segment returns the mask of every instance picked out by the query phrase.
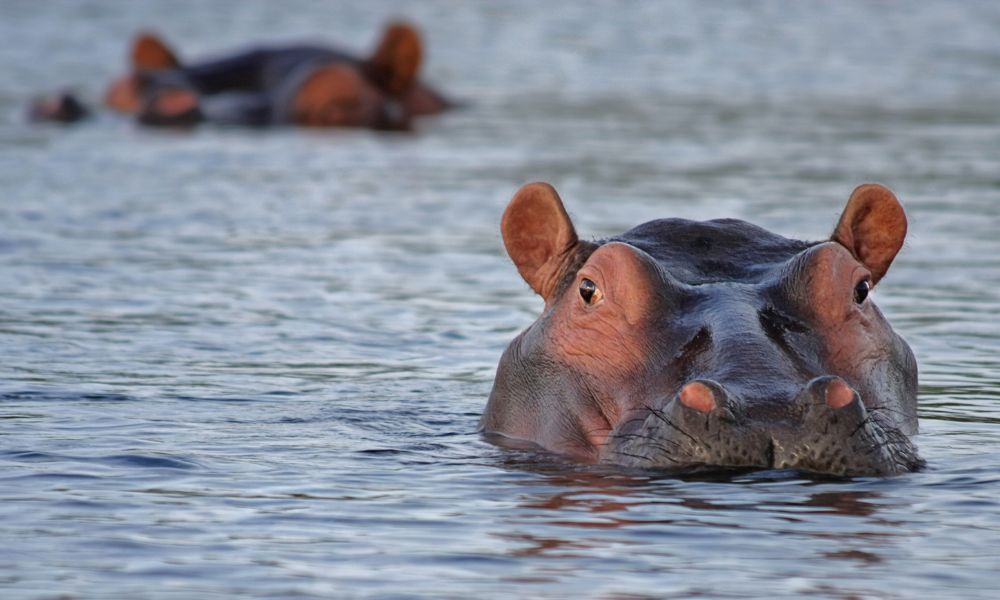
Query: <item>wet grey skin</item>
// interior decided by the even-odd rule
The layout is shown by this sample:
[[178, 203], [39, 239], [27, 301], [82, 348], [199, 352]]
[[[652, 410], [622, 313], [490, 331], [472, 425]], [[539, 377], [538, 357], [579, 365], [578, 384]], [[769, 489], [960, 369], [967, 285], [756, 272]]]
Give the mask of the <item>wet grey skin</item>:
[[[889, 476], [916, 470], [924, 464], [910, 438], [916, 431], [917, 364], [908, 345], [891, 327], [866, 292], [881, 278], [901, 244], [906, 225], [885, 251], [875, 250], [889, 227], [898, 227], [890, 217], [865, 216], [882, 210], [881, 196], [859, 208], [853, 196], [831, 242], [806, 242], [786, 238], [741, 220], [727, 219], [699, 222], [677, 219], [653, 220], [607, 240], [580, 242], [567, 219], [571, 251], [558, 251], [547, 290], [531, 269], [538, 261], [538, 239], [559, 228], [547, 223], [525, 244], [510, 227], [533, 227], [548, 217], [532, 214], [532, 220], [504, 222], [508, 251], [526, 279], [547, 301], [540, 318], [512, 342], [503, 356], [480, 428], [493, 439], [516, 445], [526, 442], [585, 461], [682, 472], [722, 469], [792, 469], [833, 476]], [[641, 365], [622, 380], [608, 381], [572, 360], [578, 349], [567, 350], [567, 310], [580, 310], [592, 287], [581, 280], [580, 271], [607, 245], [616, 243], [618, 255], [633, 256], [652, 293], [644, 301], [642, 323], [625, 329], [622, 335], [640, 337]], [[526, 206], [552, 201], [533, 198]], [[525, 260], [524, 247], [536, 253]]]

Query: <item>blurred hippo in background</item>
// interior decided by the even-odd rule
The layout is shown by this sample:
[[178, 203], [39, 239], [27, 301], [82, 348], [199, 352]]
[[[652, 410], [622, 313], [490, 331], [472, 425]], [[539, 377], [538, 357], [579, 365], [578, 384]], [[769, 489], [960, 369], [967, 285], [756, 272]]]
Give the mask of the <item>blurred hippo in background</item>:
[[49, 121], [63, 123], [72, 123], [86, 118], [90, 113], [89, 109], [81, 102], [73, 92], [65, 90], [47, 96], [36, 98], [29, 107], [29, 119], [37, 121]]
[[902, 206], [887, 188], [873, 184], [859, 186], [852, 194], [829, 241], [814, 242], [789, 239], [738, 219], [699, 221], [661, 219], [642, 224], [618, 236], [594, 242], [580, 241], [556, 191], [546, 183], [533, 183], [518, 191], [503, 214], [501, 229], [506, 249], [524, 280], [546, 301], [541, 316], [510, 343], [502, 356], [480, 427], [493, 442], [514, 447], [538, 446], [579, 461], [688, 472], [709, 469], [791, 469], [839, 476], [900, 474], [923, 465], [909, 437], [917, 432], [917, 365], [909, 346], [890, 326], [869, 295], [882, 279], [904, 241], [908, 224]]
[[[112, 82], [105, 94], [104, 103], [109, 109], [127, 114], [148, 125], [192, 125], [202, 122], [255, 126], [287, 124], [320, 127], [363, 127], [375, 129], [402, 130], [410, 128], [415, 117], [437, 114], [452, 106], [442, 95], [418, 79], [424, 53], [420, 34], [408, 23], [391, 23], [386, 27], [372, 55], [362, 59], [340, 50], [316, 45], [259, 46], [201, 61], [182, 62], [170, 47], [153, 33], [140, 33], [132, 42], [128, 73]], [[87, 111], [66, 111], [67, 103], [84, 107], [72, 94], [62, 93], [35, 101], [30, 111], [33, 119], [69, 122], [84, 117]]]

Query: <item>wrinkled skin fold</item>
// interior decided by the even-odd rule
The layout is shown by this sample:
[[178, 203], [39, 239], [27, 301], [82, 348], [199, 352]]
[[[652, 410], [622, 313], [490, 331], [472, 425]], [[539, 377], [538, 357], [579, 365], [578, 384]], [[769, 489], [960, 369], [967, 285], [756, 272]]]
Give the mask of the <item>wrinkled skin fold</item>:
[[893, 331], [869, 295], [883, 277], [906, 237], [906, 217], [891, 191], [873, 183], [854, 191], [829, 241], [807, 242], [785, 238], [743, 221], [724, 219], [702, 222], [673, 219], [650, 221], [613, 238], [596, 242], [580, 241], [556, 191], [545, 183], [524, 186], [509, 204], [500, 225], [507, 250], [523, 278], [546, 301], [542, 314], [504, 351], [480, 427], [490, 438], [518, 446], [532, 444], [579, 461], [682, 471], [722, 468], [786, 468], [831, 475], [892, 475], [918, 469], [923, 463], [909, 437], [916, 433], [917, 365], [907, 343]]

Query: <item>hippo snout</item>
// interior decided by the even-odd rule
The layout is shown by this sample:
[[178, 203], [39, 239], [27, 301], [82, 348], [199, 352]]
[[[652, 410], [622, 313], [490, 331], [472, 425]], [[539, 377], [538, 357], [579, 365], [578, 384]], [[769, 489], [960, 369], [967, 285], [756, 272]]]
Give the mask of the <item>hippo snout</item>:
[[691, 470], [706, 467], [751, 468], [768, 468], [772, 466], [771, 440], [758, 429], [751, 426], [741, 401], [721, 384], [711, 379], [696, 379], [688, 382], [658, 406], [645, 406], [631, 418], [627, 419], [610, 435], [602, 453], [602, 460], [634, 467]]
[[698, 379], [685, 383], [677, 393], [658, 406], [648, 406], [613, 432], [602, 452], [602, 460], [627, 466], [688, 471], [709, 468], [764, 468], [791, 469], [835, 475], [890, 475], [912, 470], [922, 465], [915, 448], [898, 429], [889, 415], [865, 407], [858, 392], [838, 376], [827, 375], [812, 379], [795, 395], [778, 406], [771, 400], [767, 410], [760, 410], [761, 402], [738, 397], [719, 382], [709, 379]]
[[840, 475], [850, 474], [891, 475], [914, 470], [924, 465], [913, 443], [899, 428], [893, 415], [888, 414], [885, 408], [868, 409], [859, 394], [842, 379], [835, 376], [817, 377], [809, 382], [795, 400], [795, 405], [802, 409], [802, 417], [795, 429], [775, 428], [772, 434], [773, 444], [773, 468], [789, 468]]

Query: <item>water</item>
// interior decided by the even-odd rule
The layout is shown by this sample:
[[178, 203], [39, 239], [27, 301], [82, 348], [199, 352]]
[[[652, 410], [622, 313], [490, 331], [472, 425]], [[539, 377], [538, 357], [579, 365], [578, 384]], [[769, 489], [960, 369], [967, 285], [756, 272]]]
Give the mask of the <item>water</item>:
[[[1000, 564], [1000, 477], [995, 456], [1000, 438], [1000, 175], [1000, 7], [991, 3], [698, 3], [216, 2], [10, 2], [0, 10], [0, 388], [0, 594], [4, 598], [342, 597], [347, 598], [992, 597]], [[554, 182], [584, 236], [610, 235], [654, 217], [741, 217], [793, 238], [828, 236], [853, 186], [873, 179], [894, 188], [910, 212], [911, 237], [874, 297], [921, 361], [922, 472], [889, 479], [816, 480], [789, 471], [682, 480], [571, 466], [555, 458], [494, 448], [474, 433], [501, 350], [541, 309], [502, 251], [498, 218], [516, 187], [534, 178]], [[204, 128], [190, 133], [143, 130], [109, 117], [72, 128], [27, 125], [22, 106], [35, 93], [70, 84], [91, 101], [124, 62], [126, 40], [137, 28], [156, 27], [188, 57], [256, 40], [331, 39], [358, 50], [372, 46], [379, 23], [401, 14], [421, 23], [429, 43], [428, 78], [472, 107], [422, 124], [415, 135]]]

